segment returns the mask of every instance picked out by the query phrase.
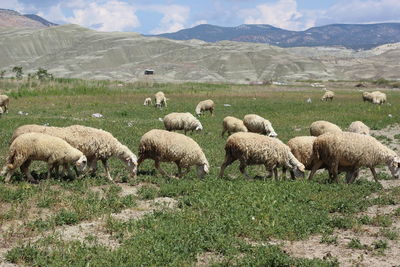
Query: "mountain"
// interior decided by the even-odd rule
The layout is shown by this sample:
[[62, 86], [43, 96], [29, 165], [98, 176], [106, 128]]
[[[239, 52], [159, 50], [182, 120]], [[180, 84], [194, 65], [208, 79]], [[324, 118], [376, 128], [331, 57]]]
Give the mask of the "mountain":
[[[398, 70], [400, 66], [400, 44], [389, 44], [370, 50], [357, 52], [350, 49], [331, 47], [308, 47], [282, 48], [265, 44], [225, 41], [210, 43], [198, 40], [180, 41], [156, 37], [146, 37], [136, 33], [122, 32], [99, 32], [71, 24], [37, 29], [31, 28], [0, 28], [0, 70], [6, 70], [6, 76], [14, 75], [10, 70], [15, 66], [22, 66], [25, 74], [32, 73], [43, 67], [56, 77], [67, 77], [91, 79], [107, 79], [131, 81], [145, 81], [149, 79], [158, 82], [180, 82], [184, 81], [207, 82], [246, 83], [250, 81], [259, 81], [270, 80], [279, 81], [303, 79], [343, 80], [374, 79], [380, 78], [393, 79], [400, 78]], [[144, 76], [144, 69], [154, 69], [155, 75]]]
[[223, 27], [206, 24], [199, 25], [192, 28], [184, 29], [177, 32], [161, 34], [155, 36], [178, 40], [198, 39], [208, 42], [216, 42], [226, 40], [233, 41], [263, 43], [274, 45], [281, 47], [298, 47], [305, 46], [309, 47], [318, 46], [340, 46], [352, 49], [370, 49], [384, 44], [400, 42], [400, 23], [381, 23], [379, 24], [336, 24], [310, 28], [304, 31], [291, 31], [278, 28], [268, 25], [250, 25], [246, 24], [235, 27]]
[[4, 27], [25, 28], [40, 28], [52, 26], [58, 25], [53, 23], [52, 23], [44, 19], [39, 16], [31, 14], [23, 15], [15, 11], [7, 9], [0, 9], [0, 27]]

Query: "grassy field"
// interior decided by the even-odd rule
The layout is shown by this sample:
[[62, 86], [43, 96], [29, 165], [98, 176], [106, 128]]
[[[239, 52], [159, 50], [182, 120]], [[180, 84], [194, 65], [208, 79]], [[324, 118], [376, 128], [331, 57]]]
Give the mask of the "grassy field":
[[[361, 179], [352, 185], [327, 183], [327, 173], [320, 174], [315, 181], [298, 180], [294, 181], [246, 180], [239, 174], [237, 162], [229, 167], [223, 180], [216, 177], [223, 159], [225, 139], [220, 136], [223, 117], [230, 115], [240, 118], [249, 113], [256, 113], [270, 120], [279, 138], [285, 142], [295, 136], [308, 135], [308, 127], [314, 120], [328, 120], [345, 129], [353, 120], [362, 120], [374, 130], [399, 122], [397, 117], [400, 112], [400, 92], [392, 90], [387, 92], [390, 105], [378, 106], [362, 102], [360, 92], [349, 85], [335, 88], [337, 96], [332, 103], [320, 102], [321, 90], [302, 87], [273, 87], [202, 84], [122, 84], [100, 81], [59, 80], [50, 83], [30, 85], [2, 80], [0, 89], [11, 96], [10, 113], [0, 118], [0, 163], [4, 164], [11, 135], [16, 127], [26, 124], [61, 126], [80, 124], [107, 130], [136, 153], [140, 137], [152, 128], [164, 128], [159, 119], [171, 112], [193, 112], [198, 101], [212, 98], [216, 104], [216, 117], [206, 115], [200, 118], [204, 128], [202, 132], [189, 135], [202, 146], [211, 166], [210, 173], [203, 181], [197, 178], [194, 169], [182, 180], [172, 180], [152, 175], [139, 175], [136, 180], [130, 180], [123, 164], [116, 159], [110, 159], [111, 174], [119, 184], [111, 185], [105, 180], [101, 167], [98, 176], [73, 181], [53, 180], [42, 180], [38, 186], [25, 182], [18, 171], [11, 184], [0, 183], [0, 250], [5, 249], [8, 262], [45, 266], [137, 266], [192, 266], [197, 264], [199, 255], [213, 255], [206, 264], [220, 266], [236, 265], [245, 266], [333, 266], [338, 264], [337, 259], [303, 259], [290, 256], [278, 246], [262, 244], [271, 240], [303, 240], [314, 234], [323, 234], [328, 241], [335, 230], [355, 228], [363, 224], [374, 223], [373, 218], [362, 220], [353, 215], [373, 205], [398, 204], [400, 199], [400, 190], [374, 198], [369, 198], [370, 194], [383, 192], [381, 185]], [[84, 241], [62, 240], [55, 231], [61, 227], [93, 221], [103, 217], [102, 230], [119, 244], [111, 249], [97, 241], [96, 234], [86, 236]], [[126, 209], [136, 210], [143, 201], [157, 198], [174, 198], [177, 202], [177, 208], [158, 210], [139, 219], [119, 220], [111, 216]], [[169, 99], [168, 107], [161, 110], [143, 106], [143, 99], [159, 90], [164, 91]], [[46, 171], [46, 164], [34, 163], [30, 169], [39, 176]], [[122, 186], [141, 186], [137, 194], [121, 194]], [[154, 169], [152, 161], [148, 160], [140, 167], [142, 172], [150, 173]], [[248, 167], [250, 175], [264, 175], [264, 167]], [[164, 170], [175, 173], [175, 164], [163, 164]], [[91, 118], [92, 113], [102, 113], [104, 118]], [[305, 102], [310, 97], [313, 103]], [[92, 188], [102, 188], [98, 192]]]

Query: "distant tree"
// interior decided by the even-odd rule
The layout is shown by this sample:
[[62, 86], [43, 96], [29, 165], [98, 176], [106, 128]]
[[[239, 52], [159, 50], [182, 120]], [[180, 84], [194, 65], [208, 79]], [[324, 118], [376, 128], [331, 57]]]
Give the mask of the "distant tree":
[[49, 73], [48, 72], [47, 70], [43, 68], [39, 68], [37, 72], [35, 74], [40, 81], [43, 81], [47, 79], [51, 80], [53, 79], [53, 75]]
[[7, 70], [3, 70], [1, 71], [0, 72], [0, 79], [3, 79], [5, 75], [6, 71]]
[[22, 72], [22, 67], [20, 66], [15, 66], [14, 68], [13, 66], [12, 72], [16, 73], [15, 74], [15, 77], [18, 79], [22, 79], [23, 71]]

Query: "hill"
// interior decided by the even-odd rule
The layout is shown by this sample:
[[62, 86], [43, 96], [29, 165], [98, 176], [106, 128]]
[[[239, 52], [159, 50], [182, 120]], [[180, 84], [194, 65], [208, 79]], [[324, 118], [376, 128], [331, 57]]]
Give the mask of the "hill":
[[7, 9], [0, 9], [0, 27], [26, 28], [40, 28], [58, 25], [48, 21], [37, 15], [32, 14], [22, 15], [19, 13], [15, 11]]
[[341, 46], [353, 49], [369, 49], [383, 44], [400, 42], [400, 23], [382, 23], [378, 24], [336, 24], [310, 28], [304, 31], [291, 31], [278, 28], [268, 25], [242, 25], [235, 27], [223, 27], [206, 24], [196, 26], [192, 28], [184, 29], [177, 32], [161, 34], [155, 36], [178, 40], [182, 40], [197, 39], [209, 42], [216, 42], [225, 40], [247, 42], [264, 43], [274, 45], [281, 47], [318, 46]]
[[57, 77], [69, 77], [95, 79], [139, 80], [144, 78], [144, 70], [150, 68], [155, 70], [155, 75], [151, 76], [154, 81], [167, 82], [193, 81], [202, 82], [216, 82], [247, 83], [251, 81], [308, 79], [374, 79], [379, 78], [396, 79], [400, 77], [398, 73], [400, 53], [399, 44], [387, 45], [366, 51], [356, 52], [350, 49], [321, 47], [315, 48], [302, 47], [296, 48], [283, 48], [263, 44], [225, 41], [213, 43], [209, 43], [197, 40], [179, 41], [155, 37], [145, 37], [136, 33], [118, 32], [100, 32], [74, 25], [64, 25], [39, 29], [18, 29], [4, 28], [0, 29], [0, 70], [7, 70], [6, 75], [13, 75], [10, 71], [13, 66], [22, 66], [25, 73], [33, 72], [42, 66]]

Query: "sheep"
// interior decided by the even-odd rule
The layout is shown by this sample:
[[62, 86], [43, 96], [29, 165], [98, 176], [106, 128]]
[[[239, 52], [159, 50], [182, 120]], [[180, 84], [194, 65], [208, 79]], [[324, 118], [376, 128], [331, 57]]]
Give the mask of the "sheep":
[[94, 175], [97, 169], [97, 161], [101, 160], [103, 164], [108, 180], [114, 182], [110, 174], [107, 160], [111, 157], [115, 156], [125, 163], [131, 176], [136, 176], [137, 166], [137, 157], [129, 148], [122, 144], [110, 133], [106, 131], [94, 128], [78, 125], [74, 125], [62, 128], [60, 127], [52, 127], [37, 125], [25, 125], [16, 129], [13, 134], [12, 139], [13, 140], [21, 134], [28, 132], [37, 132], [44, 133], [64, 139], [67, 142], [72, 146], [82, 151], [88, 160], [92, 175]]
[[[209, 165], [208, 161], [199, 145], [191, 138], [179, 133], [169, 132], [164, 130], [154, 129], [144, 134], [141, 138], [139, 146], [139, 155], [138, 166], [146, 159], [153, 159], [155, 162], [155, 167], [163, 176], [172, 177], [165, 172], [160, 166], [160, 162], [173, 162], [177, 165], [178, 169], [177, 177], [180, 178], [189, 172], [192, 165], [197, 165], [197, 174], [199, 178], [203, 178], [209, 171]], [[187, 170], [182, 174], [182, 168]]]
[[244, 116], [243, 122], [244, 124], [247, 128], [249, 132], [259, 133], [264, 134], [271, 137], [276, 137], [278, 136], [276, 132], [274, 130], [270, 122], [262, 117], [259, 116], [255, 114], [248, 114]]
[[154, 97], [155, 107], [160, 108], [164, 106], [165, 107], [167, 107], [167, 100], [164, 93], [160, 91], [158, 92], [154, 95]]
[[87, 158], [82, 152], [74, 148], [61, 138], [56, 137], [41, 133], [25, 133], [17, 137], [12, 143], [10, 147], [6, 165], [4, 166], [0, 175], [2, 176], [6, 175], [5, 182], [9, 182], [14, 170], [20, 167], [22, 172], [24, 172], [30, 182], [36, 183], [37, 182], [30, 173], [29, 168], [31, 161], [36, 160], [47, 162], [49, 167], [47, 177], [50, 178], [52, 169], [57, 168], [61, 165], [68, 170], [68, 164], [73, 164], [81, 170], [85, 168], [87, 164]]
[[150, 97], [149, 97], [144, 100], [144, 104], [142, 105], [146, 106], [150, 106], [152, 103], [152, 101]]
[[292, 169], [296, 176], [304, 175], [305, 166], [296, 159], [294, 155], [290, 152], [290, 148], [278, 139], [253, 133], [239, 132], [231, 135], [227, 140], [225, 147], [226, 155], [220, 171], [219, 177], [223, 177], [225, 168], [238, 159], [240, 162], [239, 171], [247, 177], [249, 177], [245, 169], [247, 165], [256, 165], [263, 164], [269, 173], [273, 172], [276, 180], [278, 179], [277, 168], [280, 167], [286, 167]]
[[367, 101], [376, 104], [381, 104], [385, 103], [387, 99], [386, 94], [379, 91], [375, 91], [373, 92], [363, 92], [362, 97], [364, 102]]
[[393, 177], [398, 179], [400, 176], [400, 157], [392, 150], [381, 143], [373, 137], [356, 133], [346, 132], [332, 134], [328, 133], [320, 136], [314, 141], [313, 150], [317, 158], [311, 171], [309, 179], [313, 178], [312, 177], [322, 164], [326, 164], [328, 167], [330, 179], [338, 182], [337, 174], [339, 165], [348, 168], [348, 172], [353, 174], [346, 177], [347, 183], [352, 183], [357, 176], [359, 168], [364, 166], [369, 167], [373, 175], [375, 181], [378, 182], [377, 175], [374, 166], [381, 164], [386, 164], [389, 168]]
[[231, 133], [240, 132], [248, 132], [248, 131], [242, 120], [239, 119], [231, 116], [228, 116], [223, 119], [223, 129], [221, 135], [222, 138], [227, 130], [229, 136]]
[[321, 101], [328, 101], [328, 100], [332, 101], [334, 97], [335, 93], [333, 91], [327, 90], [324, 94], [322, 98], [321, 97]]
[[367, 135], [370, 135], [370, 128], [362, 122], [360, 121], [353, 121], [348, 128], [348, 131], [351, 132]]
[[0, 107], [0, 118], [4, 113], [4, 111], [2, 107]]
[[199, 131], [203, 129], [201, 122], [190, 113], [170, 113], [163, 118], [163, 122], [166, 130], [170, 131], [183, 130], [185, 135], [186, 135], [187, 131], [191, 131], [193, 132], [194, 130]]
[[334, 133], [338, 133], [342, 132], [342, 131], [339, 126], [336, 125], [327, 121], [324, 121], [320, 120], [322, 121], [317, 121], [313, 122], [310, 126], [310, 135], [313, 136], [318, 136], [328, 132]]
[[208, 110], [209, 112], [210, 110], [211, 115], [214, 116], [214, 112], [215, 106], [214, 102], [210, 99], [207, 99], [209, 100], [200, 101], [196, 107], [195, 112], [197, 116], [199, 116], [204, 112]]
[[369, 92], [363, 92], [362, 95], [363, 102], [372, 102], [373, 97], [371, 93]]
[[0, 95], [0, 106], [3, 110], [3, 113], [8, 113], [9, 97], [6, 95]]

